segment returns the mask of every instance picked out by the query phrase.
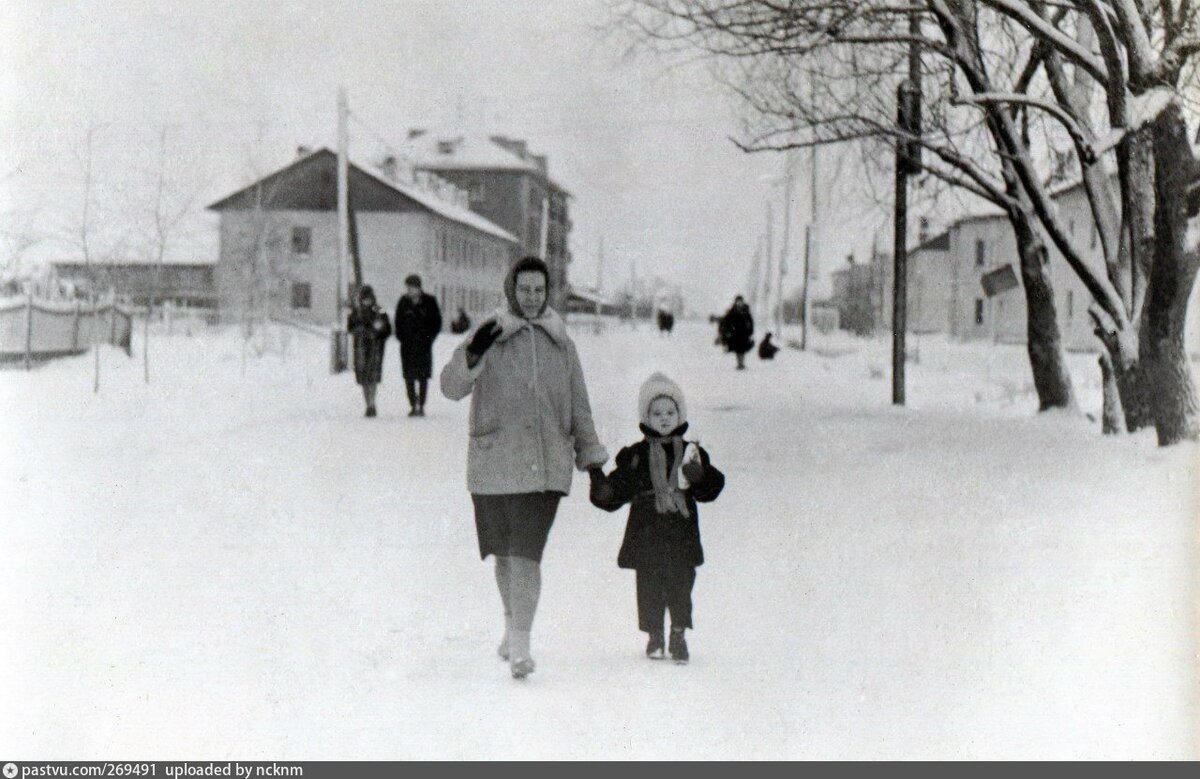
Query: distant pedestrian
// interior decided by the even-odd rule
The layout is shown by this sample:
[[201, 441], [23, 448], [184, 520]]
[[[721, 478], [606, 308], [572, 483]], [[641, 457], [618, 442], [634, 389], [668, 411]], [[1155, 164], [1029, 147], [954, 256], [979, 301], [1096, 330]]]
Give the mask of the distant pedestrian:
[[673, 329], [675, 318], [673, 313], [663, 309], [659, 309], [656, 314], [657, 324], [660, 333], [666, 335], [670, 335]]
[[761, 360], [773, 360], [776, 353], [781, 350], [771, 341], [772, 337], [772, 333], [767, 331], [758, 347], [758, 355]]
[[609, 458], [595, 431], [581, 364], [562, 317], [548, 306], [549, 271], [541, 258], [525, 257], [513, 265], [503, 285], [508, 305], [488, 316], [456, 349], [440, 375], [442, 394], [454, 401], [471, 395], [466, 482], [473, 501], [480, 557], [495, 556], [495, 577], [504, 610], [505, 632], [497, 653], [509, 663], [512, 677], [522, 679], [535, 669], [530, 649], [530, 633], [541, 589], [540, 561], [561, 498], [570, 491], [572, 466], [602, 479], [601, 465]]
[[400, 343], [402, 371], [410, 407], [409, 417], [424, 416], [428, 382], [432, 374], [432, 346], [442, 327], [442, 318], [436, 298], [424, 292], [419, 275], [411, 274], [405, 279], [406, 291], [398, 301], [395, 317], [396, 336]]
[[753, 334], [754, 330], [753, 318], [749, 307], [742, 296], [738, 295], [729, 309], [721, 319], [720, 328], [720, 334], [722, 342], [727, 350], [735, 353], [737, 360], [737, 370], [745, 369], [744, 358], [745, 354], [751, 350], [754, 344]]
[[695, 568], [703, 563], [697, 503], [714, 501], [725, 485], [725, 475], [711, 464], [708, 453], [697, 444], [682, 438], [688, 429], [687, 409], [683, 393], [677, 384], [659, 372], [654, 374], [641, 386], [638, 399], [639, 427], [645, 438], [619, 451], [614, 472], [594, 481], [589, 497], [594, 505], [612, 513], [628, 502], [630, 508], [623, 541], [618, 556], [618, 567], [635, 570], [639, 629], [650, 636], [645, 651], [651, 660], [664, 657], [664, 612], [669, 612], [671, 620], [670, 636], [665, 649], [677, 663], [687, 663], [690, 657], [684, 631], [693, 627], [691, 591], [695, 580]]
[[470, 328], [471, 324], [471, 320], [463, 308], [459, 307], [457, 315], [450, 325], [450, 329], [453, 334], [461, 334], [467, 332]]
[[347, 329], [353, 340], [353, 360], [356, 382], [361, 385], [366, 405], [365, 417], [376, 417], [375, 401], [377, 388], [382, 379], [382, 367], [386, 343], [392, 331], [387, 315], [378, 305], [371, 285], [362, 285], [358, 291], [354, 306], [348, 318]]

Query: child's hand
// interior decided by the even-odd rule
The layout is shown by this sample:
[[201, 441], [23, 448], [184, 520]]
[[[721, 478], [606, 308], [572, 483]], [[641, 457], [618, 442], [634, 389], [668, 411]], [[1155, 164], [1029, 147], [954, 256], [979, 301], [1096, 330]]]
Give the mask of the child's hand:
[[692, 442], [687, 444], [683, 454], [680, 469], [679, 488], [685, 490], [704, 477], [704, 472], [697, 442]]

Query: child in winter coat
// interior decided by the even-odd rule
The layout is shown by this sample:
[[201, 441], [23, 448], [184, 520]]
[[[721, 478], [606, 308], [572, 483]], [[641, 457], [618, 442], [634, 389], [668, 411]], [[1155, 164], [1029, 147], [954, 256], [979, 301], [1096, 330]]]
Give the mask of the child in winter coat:
[[697, 503], [713, 501], [723, 489], [726, 477], [711, 464], [708, 453], [696, 443], [683, 439], [688, 427], [686, 403], [678, 385], [661, 373], [655, 373], [642, 385], [637, 407], [644, 439], [622, 449], [616, 457], [616, 469], [606, 477], [599, 468], [592, 469], [591, 503], [612, 513], [628, 502], [630, 510], [617, 565], [636, 571], [636, 588], [640, 630], [650, 634], [645, 654], [653, 660], [664, 657], [664, 611], [672, 617], [668, 652], [677, 663], [687, 663], [690, 657], [683, 631], [693, 626], [691, 593], [695, 578], [695, 568], [704, 562], [699, 530]]

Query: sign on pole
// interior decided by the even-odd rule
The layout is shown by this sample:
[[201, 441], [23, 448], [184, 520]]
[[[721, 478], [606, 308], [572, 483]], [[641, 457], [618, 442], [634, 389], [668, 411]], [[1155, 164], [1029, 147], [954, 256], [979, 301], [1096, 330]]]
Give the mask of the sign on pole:
[[980, 279], [986, 296], [990, 298], [1019, 286], [1019, 282], [1011, 265], [1005, 265], [997, 269], [984, 274]]

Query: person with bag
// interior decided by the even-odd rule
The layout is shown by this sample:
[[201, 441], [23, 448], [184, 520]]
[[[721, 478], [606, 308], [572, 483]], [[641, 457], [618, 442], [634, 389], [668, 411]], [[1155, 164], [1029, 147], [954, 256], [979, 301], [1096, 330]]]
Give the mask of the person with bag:
[[456, 349], [440, 375], [441, 392], [452, 401], [471, 396], [466, 484], [472, 498], [480, 558], [495, 556], [494, 573], [503, 608], [505, 631], [497, 653], [509, 663], [511, 675], [520, 680], [536, 669], [531, 652], [531, 630], [541, 590], [541, 559], [561, 498], [570, 491], [573, 468], [599, 471], [609, 455], [597, 438], [580, 360], [561, 316], [548, 306], [550, 273], [540, 257], [524, 257], [512, 265], [503, 285], [507, 304], [482, 320]]
[[392, 332], [387, 315], [377, 304], [373, 288], [369, 285], [362, 285], [357, 292], [355, 304], [347, 319], [347, 330], [353, 340], [353, 362], [356, 380], [361, 387], [366, 405], [365, 417], [372, 418], [377, 415], [375, 401], [377, 389], [382, 377], [382, 367], [386, 344]]
[[735, 352], [737, 363], [737, 370], [745, 369], [744, 355], [751, 350], [754, 345], [753, 333], [754, 329], [753, 318], [749, 307], [741, 295], [737, 295], [733, 303], [721, 319], [720, 326], [720, 337], [727, 351]]

